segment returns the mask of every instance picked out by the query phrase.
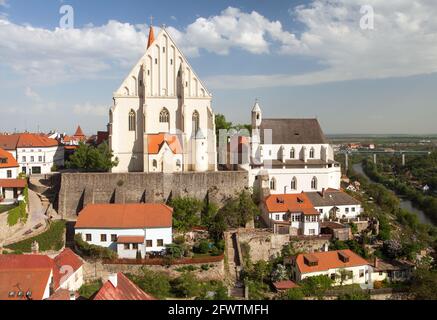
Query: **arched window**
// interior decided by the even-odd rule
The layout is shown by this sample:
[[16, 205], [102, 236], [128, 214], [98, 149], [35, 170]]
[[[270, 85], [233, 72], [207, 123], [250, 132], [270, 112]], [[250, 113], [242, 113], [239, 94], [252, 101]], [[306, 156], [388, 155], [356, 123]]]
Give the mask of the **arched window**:
[[132, 109], [129, 113], [129, 131], [135, 131], [136, 129], [136, 117], [134, 109], [133, 111]]
[[124, 87], [124, 89], [125, 95], [129, 96], [130, 95], [129, 88], [128, 87]]
[[297, 178], [295, 177], [294, 176], [291, 182], [291, 190], [297, 190]]
[[310, 149], [309, 157], [310, 159], [314, 159], [315, 157], [315, 149], [313, 148]]
[[290, 159], [294, 159], [295, 157], [295, 150], [293, 147], [290, 151]]
[[316, 190], [317, 190], [317, 178], [315, 177], [313, 177], [311, 183], [311, 189]]
[[176, 161], [176, 165], [177, 169], [180, 169], [181, 167], [181, 162], [178, 158]]
[[197, 132], [199, 128], [199, 117], [200, 119], [199, 114], [197, 110], [193, 112], [192, 119], [193, 132], [196, 133], [197, 133]]
[[270, 190], [276, 190], [276, 179], [274, 178], [273, 177], [270, 181]]
[[169, 123], [170, 117], [169, 111], [165, 108], [164, 107], [160, 113], [160, 119], [159, 117], [160, 123]]
[[155, 168], [156, 170], [157, 166], [157, 160], [153, 160], [152, 164], [153, 168]]

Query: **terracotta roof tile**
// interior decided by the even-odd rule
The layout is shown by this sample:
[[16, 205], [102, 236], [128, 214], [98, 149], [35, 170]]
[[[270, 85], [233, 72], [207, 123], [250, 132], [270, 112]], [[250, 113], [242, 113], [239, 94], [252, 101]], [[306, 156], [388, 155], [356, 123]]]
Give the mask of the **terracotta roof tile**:
[[[296, 263], [301, 273], [309, 273], [325, 271], [332, 269], [336, 269], [340, 268], [369, 265], [368, 261], [358, 255], [351, 250], [347, 249], [348, 250], [340, 250], [324, 252], [318, 252], [310, 254], [299, 254], [296, 258]], [[310, 266], [304, 262], [306, 256], [317, 261], [317, 264], [313, 266]], [[341, 254], [345, 255], [349, 258], [349, 262], [343, 262], [340, 258]]]
[[302, 213], [308, 215], [314, 215], [319, 214], [317, 210], [314, 207], [312, 203], [309, 199], [303, 192], [299, 194], [287, 194], [271, 195], [265, 198], [264, 202], [269, 213], [281, 212]]
[[97, 293], [92, 300], [156, 300], [154, 297], [146, 293], [139, 288], [132, 282], [122, 273], [117, 273], [117, 287], [114, 286], [111, 281], [107, 281]]
[[59, 145], [58, 141], [54, 139], [49, 138], [41, 134], [25, 133], [16, 133], [18, 134], [6, 135], [0, 135], [0, 147], [1, 147], [7, 150], [14, 150], [18, 148], [37, 147], [51, 147]]
[[119, 236], [117, 240], [117, 243], [122, 243], [120, 244], [127, 243], [144, 243], [145, 237], [143, 236]]
[[176, 135], [169, 134], [165, 133], [161, 133], [159, 134], [153, 134], [147, 135], [148, 143], [148, 153], [151, 154], [158, 154], [161, 149], [163, 144], [167, 143], [174, 154], [181, 154], [182, 152], [182, 147], [181, 145], [180, 138]]
[[10, 152], [8, 152], [0, 147], [0, 168], [12, 168], [17, 167], [19, 166], [17, 162]]
[[76, 228], [135, 228], [172, 227], [172, 217], [173, 209], [163, 204], [91, 204], [81, 211], [76, 223]]
[[286, 281], [282, 281], [274, 282], [273, 285], [276, 290], [286, 290], [299, 287], [296, 283], [290, 280], [284, 280]]
[[0, 187], [9, 188], [25, 188], [27, 185], [27, 180], [23, 179], [0, 179]]
[[60, 287], [62, 284], [61, 280], [66, 272], [76, 272], [84, 263], [81, 258], [77, 255], [69, 248], [65, 248], [64, 250], [53, 259], [54, 265], [54, 285], [55, 289]]

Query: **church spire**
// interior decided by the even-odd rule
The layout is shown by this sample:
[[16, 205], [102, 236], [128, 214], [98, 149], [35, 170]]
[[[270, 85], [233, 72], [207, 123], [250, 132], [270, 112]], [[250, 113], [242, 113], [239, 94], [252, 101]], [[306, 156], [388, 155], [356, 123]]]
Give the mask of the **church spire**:
[[154, 34], [153, 23], [153, 18], [151, 15], [150, 20], [151, 20], [149, 32], [148, 42], [147, 49], [150, 47], [155, 40]]

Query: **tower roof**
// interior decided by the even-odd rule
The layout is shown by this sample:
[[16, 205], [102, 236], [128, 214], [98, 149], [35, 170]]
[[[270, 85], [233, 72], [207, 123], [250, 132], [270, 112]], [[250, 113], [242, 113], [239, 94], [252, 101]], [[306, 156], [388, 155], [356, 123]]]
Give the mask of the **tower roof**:
[[81, 125], [79, 125], [74, 135], [76, 137], [81, 137], [85, 136], [85, 135], [82, 130], [80, 126]]
[[148, 42], [147, 49], [150, 47], [155, 40], [153, 25], [151, 23], [150, 27], [149, 32]]
[[261, 112], [261, 110], [258, 100], [256, 100], [255, 104], [252, 110], [252, 112]]

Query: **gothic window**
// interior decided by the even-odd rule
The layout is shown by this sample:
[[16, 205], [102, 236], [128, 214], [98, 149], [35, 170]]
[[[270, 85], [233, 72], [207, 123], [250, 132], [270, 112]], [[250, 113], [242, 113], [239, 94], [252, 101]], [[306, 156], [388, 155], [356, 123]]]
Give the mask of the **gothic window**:
[[294, 176], [291, 182], [291, 190], [297, 190], [297, 178], [295, 177]]
[[290, 159], [294, 159], [295, 157], [295, 150], [293, 147], [290, 151]]
[[133, 111], [132, 109], [129, 113], [129, 131], [135, 131], [136, 129], [136, 117], [134, 109]]
[[165, 108], [163, 108], [163, 109], [160, 113], [160, 119], [159, 117], [160, 123], [169, 123], [170, 117], [169, 111]]
[[152, 165], [155, 170], [157, 167], [157, 160], [153, 160]]
[[274, 178], [273, 177], [270, 181], [270, 190], [276, 190], [276, 179]]
[[315, 177], [313, 177], [311, 183], [311, 189], [316, 190], [317, 190], [317, 178]]
[[314, 159], [315, 155], [315, 149], [313, 148], [312, 147], [309, 154], [309, 158], [312, 159]]
[[199, 128], [199, 114], [196, 109], [196, 112], [195, 110], [192, 116], [192, 120], [193, 132], [196, 134]]
[[125, 95], [129, 96], [130, 95], [128, 87], [126, 87], [124, 88], [125, 94]]
[[180, 169], [181, 167], [181, 162], [179, 159], [176, 161], [176, 165], [177, 169]]

